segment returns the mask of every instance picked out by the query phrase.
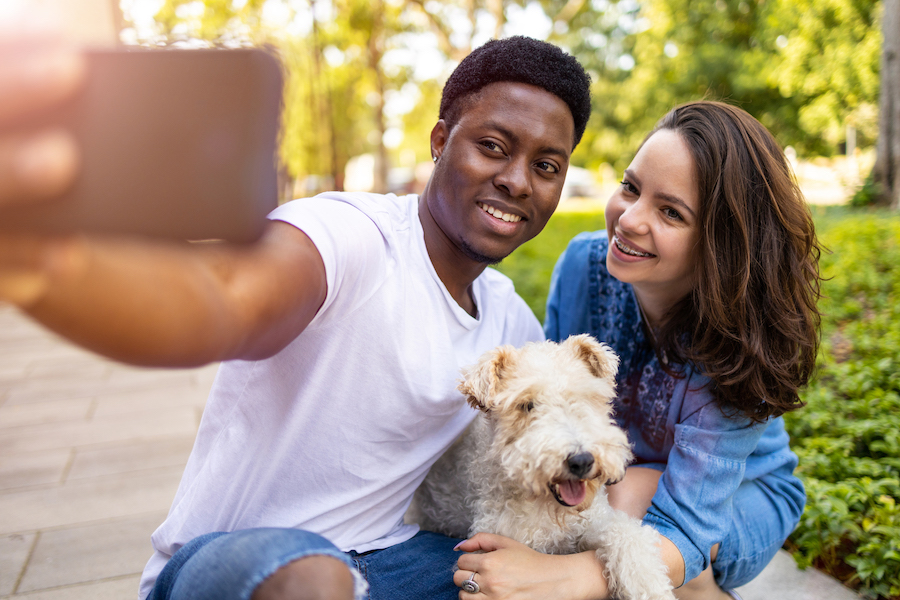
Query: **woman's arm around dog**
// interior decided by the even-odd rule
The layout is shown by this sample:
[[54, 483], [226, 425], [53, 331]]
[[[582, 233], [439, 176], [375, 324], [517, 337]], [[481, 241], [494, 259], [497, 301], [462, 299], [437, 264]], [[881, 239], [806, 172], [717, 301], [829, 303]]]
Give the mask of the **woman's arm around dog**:
[[[607, 584], [603, 569], [594, 552], [585, 552], [568, 555], [557, 555], [543, 554], [509, 538], [493, 534], [479, 533], [459, 545], [458, 549], [465, 552], [458, 560], [459, 569], [454, 575], [454, 583], [459, 586], [474, 573], [481, 593], [491, 600], [543, 600], [550, 598], [561, 600], [603, 600], [608, 597]], [[467, 600], [476, 596], [462, 591], [459, 598]]]
[[[538, 552], [509, 538], [491, 534], [479, 533], [459, 545], [458, 549], [466, 553], [458, 561], [459, 570], [454, 575], [454, 583], [459, 587], [475, 572], [475, 581], [479, 584], [481, 593], [491, 600], [543, 600], [547, 598], [562, 600], [606, 600], [609, 596], [607, 580], [604, 574], [604, 566], [598, 561], [595, 553], [591, 551], [568, 555], [551, 555]], [[663, 561], [668, 568], [673, 585], [677, 587], [683, 582], [684, 562], [676, 546], [666, 538], [660, 536], [660, 548]], [[459, 597], [464, 600], [475, 596], [462, 591]]]

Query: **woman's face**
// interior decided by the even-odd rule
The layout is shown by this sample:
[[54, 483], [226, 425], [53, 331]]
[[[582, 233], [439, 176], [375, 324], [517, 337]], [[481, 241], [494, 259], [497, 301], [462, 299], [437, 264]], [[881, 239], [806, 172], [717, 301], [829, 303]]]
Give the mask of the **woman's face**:
[[656, 304], [669, 307], [689, 293], [695, 283], [695, 249], [699, 236], [699, 202], [694, 161], [681, 135], [671, 130], [659, 130], [646, 141], [624, 173], [623, 182], [608, 202], [605, 213], [609, 240], [607, 266], [611, 274], [621, 281], [632, 284], [641, 299], [652, 298]]

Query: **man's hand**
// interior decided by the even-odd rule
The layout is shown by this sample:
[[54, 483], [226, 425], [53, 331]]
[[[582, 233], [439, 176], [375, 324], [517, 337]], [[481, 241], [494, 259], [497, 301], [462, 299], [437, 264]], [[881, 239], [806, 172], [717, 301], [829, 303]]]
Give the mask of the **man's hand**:
[[[4, 206], [33, 202], [47, 201], [61, 194], [71, 185], [78, 173], [79, 155], [75, 141], [68, 132], [57, 129], [22, 131], [20, 123], [32, 113], [63, 101], [76, 91], [84, 80], [86, 68], [83, 56], [47, 31], [29, 33], [29, 24], [8, 24], [0, 29], [0, 215]], [[61, 240], [52, 241], [24, 236], [0, 236], [0, 299], [23, 307], [31, 304], [46, 291], [54, 269], [53, 263], [65, 262], [65, 243]]]
[[[20, 35], [13, 37], [7, 32], [0, 35], [0, 132], [6, 131], [35, 111], [59, 103], [75, 92], [84, 80], [85, 72], [84, 58], [74, 50], [60, 43], [44, 39], [27, 39]], [[68, 132], [54, 129], [16, 133], [0, 133], [0, 206], [51, 198], [64, 192], [74, 180], [78, 167], [78, 151], [74, 140]]]
[[[270, 222], [262, 239], [253, 244], [191, 244], [124, 236], [0, 234], [0, 302], [11, 302], [49, 328], [78, 344], [115, 359], [143, 365], [190, 366], [232, 358], [257, 359], [272, 356], [303, 331], [323, 303], [327, 291], [324, 264], [313, 242], [297, 228], [281, 222]], [[0, 27], [0, 219], [5, 206], [33, 202], [51, 202], [71, 185], [79, 172], [76, 142], [66, 130], [23, 131], [23, 123], [33, 111], [52, 106], [73, 94], [86, 78], [86, 61], [81, 54], [48, 37], [3, 33]]]

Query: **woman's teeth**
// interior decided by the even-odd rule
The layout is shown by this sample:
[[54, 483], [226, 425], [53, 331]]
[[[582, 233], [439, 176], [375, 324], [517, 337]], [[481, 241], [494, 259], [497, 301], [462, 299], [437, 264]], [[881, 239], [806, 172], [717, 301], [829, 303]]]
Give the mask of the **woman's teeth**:
[[485, 212], [491, 215], [495, 218], [508, 222], [518, 222], [522, 220], [521, 216], [506, 213], [477, 201], [477, 205]]
[[638, 251], [626, 245], [615, 235], [614, 241], [617, 248], [624, 253], [632, 256], [639, 257], [650, 257], [655, 256], [652, 254]]

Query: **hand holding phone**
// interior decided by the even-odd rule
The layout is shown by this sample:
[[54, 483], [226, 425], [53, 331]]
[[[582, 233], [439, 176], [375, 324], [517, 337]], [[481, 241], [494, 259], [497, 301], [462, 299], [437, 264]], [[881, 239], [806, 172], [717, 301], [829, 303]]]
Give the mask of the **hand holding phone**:
[[70, 189], [57, 200], [40, 203], [0, 203], [0, 233], [50, 233], [89, 232], [149, 235], [180, 239], [222, 239], [239, 242], [256, 240], [263, 231], [266, 214], [277, 205], [276, 146], [281, 99], [281, 70], [275, 58], [261, 50], [160, 50], [136, 49], [123, 51], [87, 51], [84, 83], [72, 98], [52, 108], [34, 110], [19, 118], [3, 119], [0, 106], [0, 139], [19, 139], [44, 129], [72, 133], [80, 155], [80, 170]]
[[73, 49], [49, 40], [38, 45], [34, 40], [21, 41], [6, 35], [4, 41], [0, 43], [0, 131], [6, 131], [0, 138], [0, 207], [18, 203], [28, 203], [55, 196], [65, 191], [74, 181], [79, 163], [78, 148], [73, 136], [61, 128], [53, 127], [13, 133], [9, 131], [13, 126], [38, 110], [50, 108], [71, 96], [83, 83], [85, 72], [84, 57]]

